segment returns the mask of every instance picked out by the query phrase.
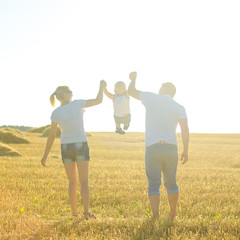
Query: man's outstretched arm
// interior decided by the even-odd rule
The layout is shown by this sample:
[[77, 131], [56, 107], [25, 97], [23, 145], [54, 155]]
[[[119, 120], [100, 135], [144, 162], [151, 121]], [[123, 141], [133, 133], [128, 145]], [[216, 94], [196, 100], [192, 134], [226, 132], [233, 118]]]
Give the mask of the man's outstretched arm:
[[185, 164], [188, 160], [188, 154], [189, 138], [189, 132], [188, 123], [187, 119], [180, 119], [179, 122], [181, 130], [181, 133], [183, 145], [183, 151], [181, 157], [182, 164]]
[[129, 75], [129, 77], [131, 81], [130, 85], [129, 83], [128, 91], [128, 95], [137, 99], [140, 100], [140, 91], [136, 89], [135, 84], [136, 86], [136, 81], [137, 73], [135, 72], [131, 72]]

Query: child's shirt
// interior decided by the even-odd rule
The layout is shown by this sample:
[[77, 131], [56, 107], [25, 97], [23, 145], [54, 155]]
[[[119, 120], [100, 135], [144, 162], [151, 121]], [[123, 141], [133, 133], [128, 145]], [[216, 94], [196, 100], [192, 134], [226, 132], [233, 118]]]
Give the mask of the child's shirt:
[[122, 116], [130, 113], [130, 100], [129, 96], [128, 96], [125, 94], [118, 96], [120, 95], [115, 94], [114, 97], [113, 101], [114, 111], [114, 115], [120, 117]]

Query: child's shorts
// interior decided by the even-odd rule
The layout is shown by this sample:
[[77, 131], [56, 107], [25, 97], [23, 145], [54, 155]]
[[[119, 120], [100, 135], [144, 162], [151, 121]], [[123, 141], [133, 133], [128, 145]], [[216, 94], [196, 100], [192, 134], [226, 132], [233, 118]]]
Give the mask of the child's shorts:
[[90, 160], [88, 143], [86, 142], [77, 142], [79, 143], [75, 143], [61, 144], [61, 147], [62, 161], [65, 165], [65, 163], [70, 163], [75, 161], [78, 162], [84, 161], [88, 161]]
[[129, 125], [129, 124], [131, 120], [131, 116], [130, 112], [127, 116], [123, 117], [119, 117], [114, 115], [115, 123]]

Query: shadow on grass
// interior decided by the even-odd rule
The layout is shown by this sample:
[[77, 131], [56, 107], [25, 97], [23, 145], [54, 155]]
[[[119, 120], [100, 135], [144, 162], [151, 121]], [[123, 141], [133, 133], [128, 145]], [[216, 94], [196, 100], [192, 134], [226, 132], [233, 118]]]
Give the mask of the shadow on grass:
[[170, 224], [168, 220], [162, 219], [158, 221], [152, 221], [151, 219], [139, 220], [135, 218], [131, 219], [122, 219], [106, 218], [95, 220], [85, 220], [82, 218], [73, 219], [71, 218], [66, 218], [54, 222], [52, 226], [59, 238], [63, 237], [71, 239], [77, 238], [81, 236], [82, 239], [100, 239], [104, 238], [109, 239], [128, 239], [135, 240], [176, 239], [180, 239], [193, 238], [198, 239], [202, 237], [206, 239], [209, 234], [211, 235], [217, 230], [216, 226], [210, 226], [207, 224], [198, 224], [191, 222], [175, 222], [174, 224]]
[[134, 235], [133, 239], [136, 240], [140, 240], [151, 239], [151, 240], [158, 239], [162, 239], [160, 238], [166, 239], [170, 237], [174, 228], [173, 224], [170, 224], [169, 221], [165, 220], [154, 221], [151, 219], [149, 219], [144, 222]]
[[82, 218], [73, 219], [71, 218], [66, 218], [54, 222], [52, 225], [56, 232], [59, 237], [72, 238], [81, 236], [83, 240], [88, 238], [86, 237], [94, 237], [98, 238], [115, 239], [148, 240], [163, 239], [178, 239], [180, 236], [180, 239], [191, 237], [197, 238], [202, 237], [207, 237], [208, 235], [213, 233], [216, 227], [205, 224], [198, 224], [191, 222], [176, 222], [171, 225], [167, 219], [161, 219], [158, 221], [152, 221], [152, 219], [141, 220], [141, 221], [135, 218], [131, 219], [122, 219], [106, 218], [94, 220], [85, 220]]
[[[140, 222], [136, 219], [130, 223], [127, 219], [115, 219], [107, 218], [105, 219], [92, 220], [76, 219], [63, 219], [58, 221], [53, 224], [53, 226], [60, 235], [67, 237], [75, 235], [76, 236], [85, 236], [89, 234], [93, 236], [99, 236], [99, 234], [107, 238], [111, 237], [119, 239], [124, 236], [128, 239], [138, 240], [153, 239], [169, 238], [172, 234], [173, 226], [167, 221], [162, 220], [154, 222], [150, 219], [145, 220]], [[122, 236], [118, 236], [120, 230]]]
[[75, 218], [64, 218], [66, 219], [62, 219], [58, 221], [54, 222], [53, 227], [59, 232], [63, 233], [67, 235], [69, 233], [73, 231], [73, 229], [76, 229], [84, 220], [79, 218], [73, 219]]
[[[151, 220], [146, 220], [148, 221], [144, 222], [134, 235], [134, 240], [143, 240], [147, 239], [151, 240], [160, 239], [180, 239], [193, 238], [195, 239], [206, 238], [210, 235], [218, 238], [215, 239], [219, 239], [223, 236], [221, 230], [219, 233], [219, 227], [215, 225], [212, 226], [207, 224], [195, 224], [183, 223], [179, 222], [172, 225], [167, 221], [162, 220], [154, 222]], [[214, 235], [217, 231], [218, 231], [218, 235]]]

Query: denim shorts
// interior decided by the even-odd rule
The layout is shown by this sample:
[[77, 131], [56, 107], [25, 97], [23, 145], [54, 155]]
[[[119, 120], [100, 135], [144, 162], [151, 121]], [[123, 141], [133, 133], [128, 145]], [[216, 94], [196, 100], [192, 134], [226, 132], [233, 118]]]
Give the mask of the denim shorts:
[[131, 115], [130, 112], [127, 116], [123, 117], [115, 116], [114, 114], [114, 117], [115, 123], [122, 124], [124, 124], [129, 125], [129, 124], [131, 120]]
[[145, 157], [145, 163], [146, 173], [148, 180], [148, 195], [156, 194], [160, 194], [161, 177], [161, 173], [163, 173], [164, 185], [167, 190], [167, 194], [177, 193], [180, 191], [176, 182], [176, 176], [178, 161], [178, 153], [177, 146], [172, 144], [154, 144], [146, 148]]
[[79, 143], [75, 143], [61, 144], [61, 148], [62, 162], [65, 163], [70, 163], [75, 161], [78, 162], [84, 161], [88, 161], [90, 160], [88, 143], [86, 142], [77, 142]]

